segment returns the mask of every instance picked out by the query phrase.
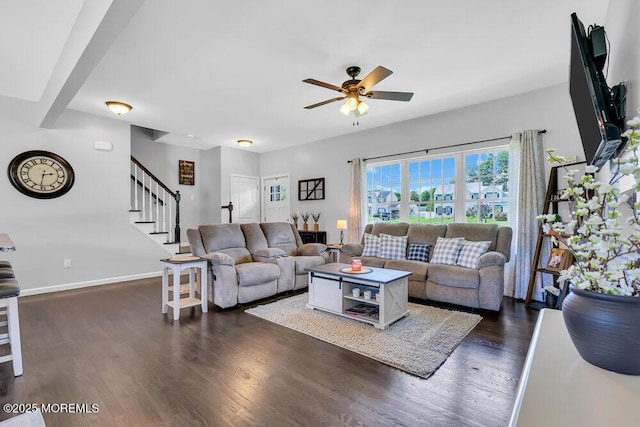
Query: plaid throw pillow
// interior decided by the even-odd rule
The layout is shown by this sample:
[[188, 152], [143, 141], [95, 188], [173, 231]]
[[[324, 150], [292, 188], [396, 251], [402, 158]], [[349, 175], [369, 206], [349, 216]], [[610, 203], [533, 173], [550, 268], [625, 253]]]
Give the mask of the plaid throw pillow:
[[430, 245], [426, 244], [409, 244], [408, 254], [407, 259], [410, 260], [420, 261], [427, 262], [429, 258], [429, 253]]
[[480, 256], [487, 252], [491, 243], [490, 241], [464, 241], [457, 260], [457, 264], [463, 266], [473, 268], [477, 268], [478, 260]]
[[391, 260], [406, 259], [407, 247], [407, 243], [408, 239], [407, 236], [393, 236], [380, 233], [380, 257]]
[[361, 256], [380, 257], [380, 241], [379, 237], [371, 234], [365, 233], [364, 236], [364, 248]]
[[464, 241], [464, 237], [454, 238], [446, 238], [438, 237], [436, 243], [431, 261], [431, 263], [438, 264], [456, 265], [459, 253]]

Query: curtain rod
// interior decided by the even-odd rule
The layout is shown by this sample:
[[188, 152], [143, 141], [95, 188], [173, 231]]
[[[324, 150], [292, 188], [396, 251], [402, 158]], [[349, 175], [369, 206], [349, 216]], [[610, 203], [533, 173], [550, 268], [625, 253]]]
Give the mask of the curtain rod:
[[[457, 147], [480, 143], [485, 142], [495, 141], [505, 139], [510, 139], [512, 136], [505, 136], [494, 138], [463, 143], [448, 145], [446, 146], [436, 147], [429, 149], [425, 149], [393, 154], [378, 156], [367, 158], [361, 159], [365, 162], [369, 160], [378, 159], [397, 156], [425, 152], [423, 153], [428, 154], [430, 150], [435, 150], [440, 149]], [[537, 131], [541, 134], [547, 133], [546, 129]], [[348, 159], [347, 163], [352, 163], [352, 161]]]

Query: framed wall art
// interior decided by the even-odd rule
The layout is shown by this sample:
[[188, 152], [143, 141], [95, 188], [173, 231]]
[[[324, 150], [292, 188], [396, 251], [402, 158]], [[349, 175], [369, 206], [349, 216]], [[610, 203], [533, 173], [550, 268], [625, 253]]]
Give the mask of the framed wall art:
[[325, 200], [325, 178], [313, 178], [315, 179], [299, 180], [298, 183], [298, 201], [315, 200]]
[[183, 160], [179, 160], [179, 185], [195, 185], [195, 162]]
[[547, 270], [556, 271], [560, 271], [568, 268], [573, 262], [573, 256], [568, 249], [556, 248], [552, 248], [549, 257], [546, 268]]

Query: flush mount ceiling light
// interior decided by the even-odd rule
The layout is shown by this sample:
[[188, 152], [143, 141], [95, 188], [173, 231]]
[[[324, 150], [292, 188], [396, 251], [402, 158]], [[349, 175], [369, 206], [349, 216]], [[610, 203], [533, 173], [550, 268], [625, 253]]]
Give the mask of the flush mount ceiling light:
[[242, 148], [247, 148], [251, 146], [253, 142], [250, 140], [244, 139], [240, 139], [242, 140], [237, 140], [238, 145]]
[[106, 104], [107, 106], [111, 111], [119, 116], [123, 115], [129, 112], [132, 108], [131, 106], [125, 103], [120, 102], [116, 101], [107, 101]]

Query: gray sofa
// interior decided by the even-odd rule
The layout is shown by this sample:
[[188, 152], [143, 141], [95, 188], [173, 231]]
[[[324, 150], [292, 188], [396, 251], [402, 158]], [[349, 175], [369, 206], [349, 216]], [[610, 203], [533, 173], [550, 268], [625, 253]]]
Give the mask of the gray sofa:
[[291, 224], [285, 223], [218, 224], [203, 225], [195, 229], [187, 229], [187, 235], [192, 254], [208, 260], [208, 272], [209, 300], [221, 308], [226, 308], [275, 295], [279, 293], [307, 286], [306, 274], [301, 278], [305, 268], [326, 263], [328, 257], [325, 244], [303, 244], [297, 231]]
[[341, 262], [350, 263], [353, 258], [362, 259], [362, 265], [408, 271], [413, 272], [409, 278], [409, 296], [425, 299], [496, 311], [500, 310], [504, 289], [504, 264], [509, 261], [512, 232], [510, 227], [499, 227], [494, 224], [475, 224], [455, 223], [439, 225], [396, 223], [381, 222], [367, 225], [364, 232], [378, 236], [382, 233], [394, 236], [407, 236], [408, 244], [430, 244], [430, 261], [438, 237], [452, 238], [461, 236], [470, 241], [490, 241], [489, 250], [479, 258], [477, 268], [471, 268], [457, 265], [435, 264], [427, 262], [400, 259], [394, 260], [375, 257], [362, 257], [364, 246], [364, 236], [360, 243], [352, 243], [344, 245], [340, 258]]

